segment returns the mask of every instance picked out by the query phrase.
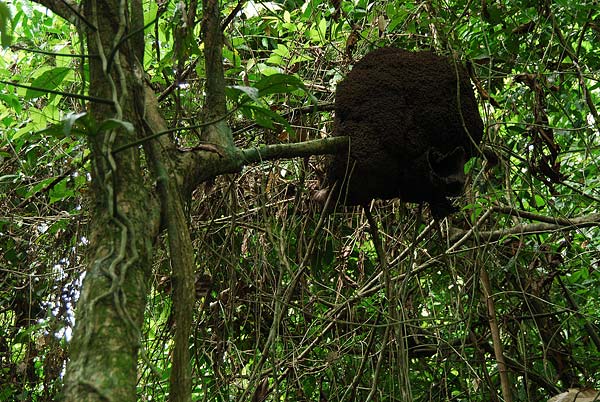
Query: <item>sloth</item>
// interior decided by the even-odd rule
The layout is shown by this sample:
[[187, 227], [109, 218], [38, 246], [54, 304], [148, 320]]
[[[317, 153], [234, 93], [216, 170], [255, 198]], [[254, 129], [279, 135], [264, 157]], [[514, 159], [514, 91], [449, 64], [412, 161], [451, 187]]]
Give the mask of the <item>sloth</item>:
[[465, 183], [464, 164], [478, 153], [478, 146], [483, 134], [483, 125], [469, 78], [463, 66], [448, 58], [429, 52], [412, 52], [394, 48], [381, 48], [364, 56], [337, 87], [335, 105], [334, 136], [350, 136], [350, 148], [330, 158], [322, 188], [315, 198], [324, 200], [333, 187], [337, 198], [343, 205], [365, 205], [374, 199], [387, 199], [400, 198], [403, 202], [428, 203], [434, 218], [440, 219], [455, 211], [449, 198], [461, 195]]

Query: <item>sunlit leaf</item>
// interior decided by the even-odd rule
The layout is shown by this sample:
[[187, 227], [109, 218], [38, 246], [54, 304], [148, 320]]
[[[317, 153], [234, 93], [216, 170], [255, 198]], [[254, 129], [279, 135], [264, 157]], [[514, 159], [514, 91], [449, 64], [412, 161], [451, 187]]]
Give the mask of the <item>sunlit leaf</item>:
[[[67, 75], [73, 70], [66, 67], [57, 67], [50, 70], [44, 72], [31, 83], [31, 87], [41, 88], [45, 89], [52, 90], [56, 89], [62, 82]], [[42, 96], [46, 94], [46, 92], [36, 90], [32, 89], [28, 89], [25, 95], [25, 99], [30, 99]]]

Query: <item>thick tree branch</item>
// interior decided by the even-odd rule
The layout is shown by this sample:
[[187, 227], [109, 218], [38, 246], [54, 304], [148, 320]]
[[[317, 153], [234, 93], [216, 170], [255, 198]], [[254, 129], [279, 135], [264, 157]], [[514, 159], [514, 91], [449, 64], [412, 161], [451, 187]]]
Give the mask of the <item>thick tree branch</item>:
[[243, 159], [244, 164], [255, 163], [270, 160], [299, 157], [307, 157], [312, 155], [333, 154], [348, 147], [348, 137], [343, 136], [334, 137], [289, 144], [279, 144], [250, 148], [239, 151]]
[[239, 172], [243, 166], [254, 163], [286, 158], [303, 157], [314, 155], [334, 154], [348, 148], [348, 137], [343, 136], [309, 141], [299, 143], [270, 145], [246, 149], [234, 149], [219, 148], [221, 152], [211, 152], [204, 150], [182, 151], [180, 155], [180, 163], [179, 178], [185, 195], [189, 195], [200, 183], [223, 174]]
[[[195, 264], [194, 255], [189, 228], [183, 205], [182, 197], [174, 166], [176, 161], [170, 157], [176, 148], [167, 136], [160, 136], [145, 144], [145, 148], [150, 156], [150, 162], [156, 175], [161, 205], [161, 217], [167, 229], [174, 292], [173, 299], [173, 307], [175, 322], [175, 337], [172, 368], [170, 379], [170, 401], [191, 401], [191, 388], [192, 390], [189, 343], [195, 299], [194, 278]], [[144, 91], [145, 105], [145, 122], [151, 132], [161, 132], [167, 130], [167, 125], [160, 113], [155, 95], [147, 86]]]

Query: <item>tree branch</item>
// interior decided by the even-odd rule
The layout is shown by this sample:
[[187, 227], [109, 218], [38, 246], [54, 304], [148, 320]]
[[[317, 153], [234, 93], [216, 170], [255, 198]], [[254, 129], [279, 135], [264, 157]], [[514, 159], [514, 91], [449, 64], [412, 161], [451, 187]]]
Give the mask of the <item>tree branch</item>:
[[333, 154], [348, 147], [348, 137], [343, 136], [328, 138], [288, 144], [277, 144], [245, 149], [240, 151], [244, 164], [255, 163], [270, 160], [299, 157], [307, 157], [313, 155]]
[[71, 0], [31, 0], [47, 8], [57, 15], [74, 25], [77, 26], [82, 22], [90, 28], [95, 29], [95, 28], [83, 15], [81, 11], [81, 6]]
[[185, 196], [189, 195], [200, 183], [223, 174], [239, 172], [243, 166], [254, 163], [287, 158], [304, 157], [315, 155], [334, 154], [348, 148], [348, 136], [343, 136], [289, 144], [277, 144], [245, 149], [229, 148], [219, 148], [221, 152], [214, 152], [196, 149], [187, 151], [180, 151], [179, 176]]
[[551, 217], [530, 212], [526, 211], [518, 210], [514, 208], [508, 207], [493, 207], [491, 211], [526, 219], [552, 224], [568, 226], [572, 224], [573, 221], [571, 219], [559, 217]]
[[[542, 223], [521, 224], [505, 229], [486, 231], [473, 231], [471, 235], [475, 233], [480, 242], [491, 242], [496, 241], [504, 237], [516, 235], [529, 235], [534, 234], [547, 233], [564, 230], [571, 230], [586, 227], [600, 226], [600, 213], [597, 213], [575, 218], [558, 218], [542, 216], [524, 211], [520, 211], [510, 208], [495, 208], [498, 212], [523, 218], [542, 221]], [[456, 230], [451, 235], [449, 240], [451, 243], [456, 241], [466, 234], [468, 230]]]
[[[206, 97], [203, 113], [205, 120], [210, 120], [227, 114], [225, 90], [226, 86], [224, 75], [222, 50], [223, 42], [223, 36], [220, 26], [220, 15], [219, 2], [216, 0], [203, 0], [203, 21], [202, 25], [204, 46], [206, 81], [205, 87]], [[230, 129], [225, 121], [220, 121], [204, 129], [202, 133], [202, 139], [208, 142], [227, 148], [234, 148], [233, 138]]]
[[[143, 143], [150, 157], [149, 161], [156, 177], [161, 204], [161, 216], [167, 228], [170, 262], [171, 260], [173, 287], [173, 307], [175, 322], [175, 333], [170, 380], [170, 401], [186, 402], [191, 400], [192, 385], [189, 346], [189, 341], [193, 317], [193, 308], [195, 300], [194, 275], [195, 265], [194, 253], [188, 224], [184, 210], [180, 187], [175, 168], [176, 162], [170, 155], [175, 151], [175, 146], [167, 136], [157, 136], [154, 140]], [[150, 88], [146, 87], [144, 92], [146, 116], [144, 120], [150, 132], [162, 132], [167, 130], [167, 125], [160, 113], [156, 97]]]

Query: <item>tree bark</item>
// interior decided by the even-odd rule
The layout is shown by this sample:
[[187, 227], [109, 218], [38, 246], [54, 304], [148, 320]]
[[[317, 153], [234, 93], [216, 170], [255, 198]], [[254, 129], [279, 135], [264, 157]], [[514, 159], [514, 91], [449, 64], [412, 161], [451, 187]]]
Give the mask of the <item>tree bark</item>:
[[[185, 214], [181, 192], [175, 173], [174, 162], [169, 156], [175, 149], [174, 145], [164, 136], [151, 141], [145, 145], [151, 166], [155, 173], [161, 202], [161, 214], [165, 222], [168, 236], [169, 253], [172, 270], [173, 294], [173, 306], [175, 326], [174, 346], [170, 379], [170, 401], [184, 402], [191, 401], [192, 383], [189, 348], [195, 300], [195, 267], [194, 252], [188, 225], [188, 221]], [[152, 133], [166, 130], [166, 124], [160, 115], [154, 94], [147, 88], [144, 95], [146, 111], [145, 122]]]
[[89, 263], [77, 309], [69, 362], [65, 379], [64, 398], [68, 401], [135, 401], [138, 357], [148, 284], [151, 272], [152, 244], [159, 232], [160, 210], [157, 200], [144, 178], [138, 148], [133, 146], [118, 153], [112, 151], [146, 134], [135, 102], [141, 76], [136, 58], [128, 40], [122, 40], [130, 29], [123, 17], [126, 13], [119, 9], [120, 2], [113, 0], [85, 0], [84, 5], [85, 18], [91, 25], [87, 27], [88, 52], [98, 56], [89, 59], [90, 81], [90, 96], [111, 100], [112, 104], [90, 103], [89, 114], [95, 122], [96, 131], [88, 136], [92, 167], [91, 197], [92, 203]]

